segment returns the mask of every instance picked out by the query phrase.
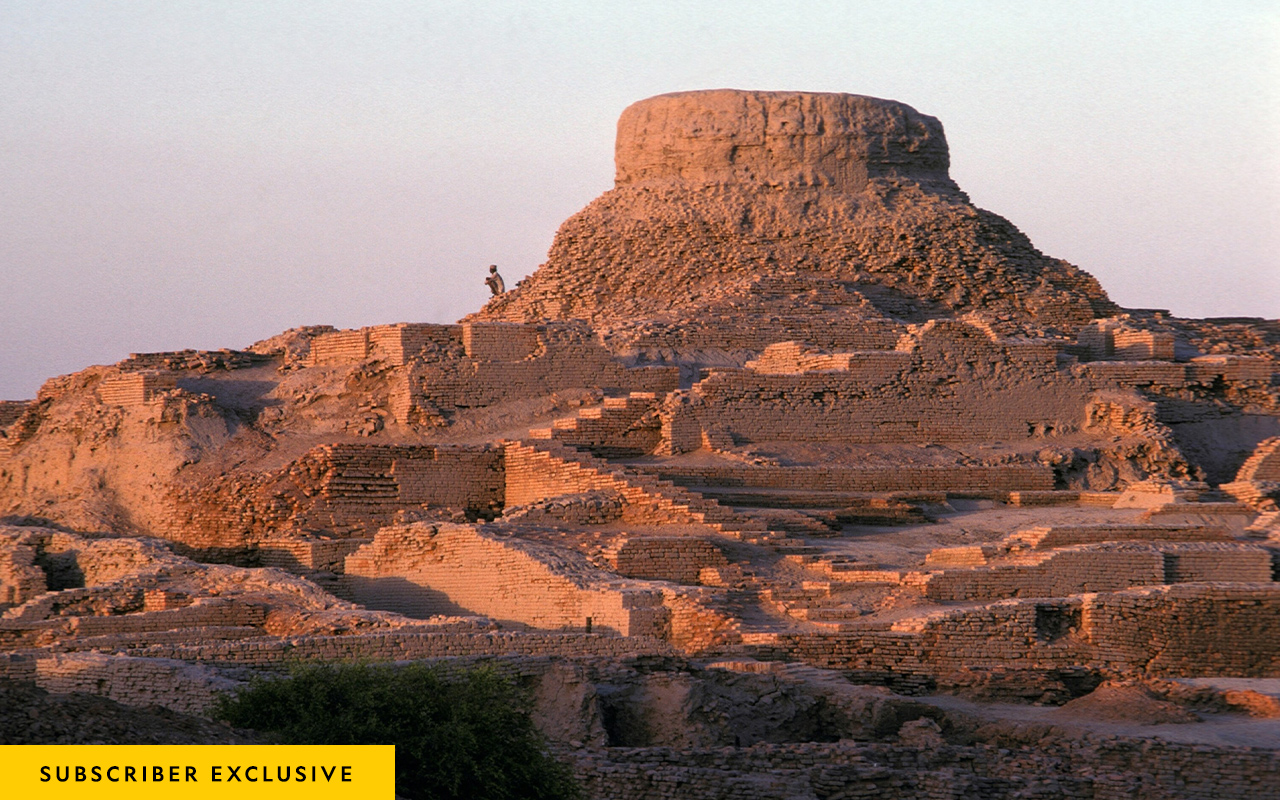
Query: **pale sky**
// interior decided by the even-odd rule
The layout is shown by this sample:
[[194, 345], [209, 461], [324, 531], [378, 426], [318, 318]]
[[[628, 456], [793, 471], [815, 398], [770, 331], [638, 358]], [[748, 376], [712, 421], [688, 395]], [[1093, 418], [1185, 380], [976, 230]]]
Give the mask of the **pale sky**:
[[96, 2], [0, 2], [0, 399], [30, 398], [44, 379], [140, 351], [240, 346], [304, 323], [349, 327], [401, 321], [450, 322], [482, 305], [487, 264], [497, 262], [510, 285], [540, 265], [559, 223], [612, 185], [616, 116], [631, 102], [664, 92], [711, 88], [841, 91], [899, 100], [942, 120], [951, 149], [952, 175], [977, 204], [1012, 220], [1042, 250], [1089, 270], [1122, 306], [1168, 308], [1180, 316], [1280, 316], [1280, 0], [1108, 2], [536, 2]]

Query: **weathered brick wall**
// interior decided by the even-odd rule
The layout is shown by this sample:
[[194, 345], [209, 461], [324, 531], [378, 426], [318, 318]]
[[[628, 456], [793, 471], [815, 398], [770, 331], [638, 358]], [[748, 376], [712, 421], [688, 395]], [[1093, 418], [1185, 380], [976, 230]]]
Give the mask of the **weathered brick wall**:
[[369, 333], [367, 329], [337, 331], [330, 333], [322, 334], [314, 338], [311, 343], [308, 366], [325, 366], [357, 363], [366, 359], [369, 355]]
[[257, 545], [258, 565], [265, 567], [274, 567], [292, 572], [313, 571], [341, 572], [347, 556], [369, 541], [368, 539], [328, 539], [311, 536], [294, 537], [264, 540]]
[[704, 426], [725, 425], [737, 439], [779, 439], [865, 443], [944, 442], [1022, 439], [1078, 429], [1083, 425], [1089, 387], [1056, 368], [1056, 353], [1050, 345], [1000, 339], [985, 328], [965, 323], [933, 321], [904, 334], [896, 350], [840, 354], [808, 354], [787, 344], [766, 352], [756, 369], [714, 370], [693, 389], [703, 400]]
[[172, 525], [163, 535], [197, 548], [243, 549], [266, 539], [280, 539], [280, 535], [320, 530], [338, 538], [371, 536], [378, 527], [392, 523], [401, 510], [421, 510], [424, 505], [455, 509], [483, 517], [495, 516], [503, 509], [505, 482], [503, 448], [490, 446], [337, 444], [317, 447], [286, 467], [269, 473], [231, 476], [212, 486], [192, 487], [176, 492]]
[[107, 655], [95, 653], [77, 653], [41, 658], [35, 662], [34, 677], [38, 686], [52, 693], [82, 693], [100, 695], [127, 705], [139, 706], [158, 705], [181, 713], [201, 714], [211, 707], [219, 693], [233, 690], [241, 684], [229, 679], [204, 666], [171, 660]]
[[1062, 597], [1089, 592], [1111, 592], [1137, 586], [1211, 581], [1270, 582], [1273, 556], [1265, 548], [1232, 542], [1194, 542], [1190, 543], [1138, 542], [1071, 546], [1057, 551], [1007, 555], [991, 564], [978, 547], [954, 548], [930, 555], [925, 564], [940, 571], [907, 574], [902, 580], [905, 585], [918, 586], [928, 598], [943, 601], [988, 600], [1011, 597]]
[[1155, 550], [1137, 551], [1121, 551], [1108, 548], [1058, 551], [1041, 557], [1039, 563], [998, 565], [986, 568], [951, 570], [934, 573], [922, 578], [922, 587], [926, 596], [939, 601], [966, 601], [1016, 597], [1058, 597], [1087, 592], [1113, 591], [1133, 586], [1165, 583], [1165, 565], [1163, 555]]
[[[725, 316], [705, 315], [670, 324], [647, 320], [637, 326], [617, 325], [609, 339], [625, 341], [627, 350], [643, 354], [648, 350], [659, 356], [674, 351], [696, 351], [702, 349], [761, 352], [771, 345], [782, 342], [799, 341], [813, 347], [846, 350], [893, 350], [906, 327], [884, 318], [862, 316], [856, 312], [850, 314], [830, 313], [821, 316], [808, 313], [745, 319], [740, 315]], [[855, 298], [840, 287], [823, 286], [818, 289], [815, 301], [827, 307], [852, 304]], [[813, 291], [814, 287], [769, 276], [760, 276], [759, 285], [764, 292], [776, 287], [777, 291]]]
[[1233, 537], [1227, 529], [1219, 526], [1183, 525], [1154, 525], [1119, 523], [1104, 524], [1042, 526], [1021, 530], [1010, 536], [1007, 541], [1020, 543], [1036, 549], [1050, 549], [1068, 546], [1106, 542], [1133, 541], [1200, 542], [1223, 541], [1232, 541]]
[[176, 388], [176, 374], [168, 371], [149, 371], [127, 372], [105, 378], [99, 385], [97, 391], [103, 403], [123, 406], [138, 405], [151, 401], [160, 392]]
[[496, 322], [492, 323], [467, 323], [462, 326], [462, 337], [466, 355], [476, 360], [501, 362], [520, 361], [545, 351], [545, 343], [536, 326]]
[[188, 628], [249, 626], [261, 628], [266, 619], [266, 607], [259, 604], [213, 598], [202, 598], [194, 604], [182, 608], [107, 616], [78, 616], [70, 619], [72, 635], [81, 637], [148, 633]]
[[1194, 543], [1188, 544], [1164, 545], [1160, 547], [1164, 559], [1165, 583], [1189, 583], [1222, 581], [1252, 583], [1263, 583], [1272, 581], [1273, 559], [1272, 551], [1260, 547], [1230, 543]]
[[[602, 405], [582, 409], [574, 416], [556, 420], [550, 428], [534, 429], [529, 432], [530, 438], [551, 440], [604, 457], [632, 457], [654, 452], [663, 440], [663, 423], [659, 413], [659, 402], [654, 392], [631, 392], [625, 397], [604, 399]], [[669, 430], [665, 440], [670, 441]]]
[[0, 598], [0, 613], [10, 607], [20, 605], [48, 590], [45, 571], [36, 564], [37, 550], [35, 544], [21, 541], [20, 535], [0, 536]]
[[1256, 800], [1280, 799], [1280, 782], [1269, 779], [1280, 771], [1280, 755], [1271, 749], [1183, 744], [1145, 738], [1085, 736], [1025, 744], [1002, 742], [998, 745], [926, 745], [869, 743], [846, 740], [838, 743], [760, 744], [743, 748], [683, 749], [667, 747], [609, 748], [604, 751], [579, 750], [566, 755], [589, 796], [603, 800], [776, 800], [787, 798], [847, 798], [851, 800], [956, 800], [961, 797], [988, 800], [1115, 798], [1146, 796], [1185, 800], [1216, 800], [1247, 797]]
[[564, 552], [517, 539], [489, 534], [474, 526], [417, 524], [382, 528], [371, 543], [346, 558], [345, 581], [351, 596], [364, 606], [420, 616], [467, 612], [544, 629], [583, 629], [589, 617], [594, 627], [627, 635], [662, 635], [667, 619], [660, 591], [610, 584], [609, 576]]
[[1239, 482], [1250, 481], [1257, 481], [1280, 482], [1280, 437], [1271, 437], [1260, 443], [1241, 467], [1236, 476], [1235, 480]]
[[785, 467], [721, 465], [702, 467], [659, 465], [640, 467], [674, 483], [686, 486], [734, 487], [773, 489], [797, 489], [846, 492], [894, 492], [911, 491], [956, 492], [1050, 490], [1053, 486], [1053, 468], [1038, 464], [1013, 464], [992, 466], [953, 465], [946, 466], [838, 467]]
[[909, 679], [975, 669], [1061, 669], [1080, 666], [1128, 674], [1143, 673], [1184, 677], [1211, 676], [1280, 677], [1280, 641], [1273, 635], [1280, 620], [1280, 585], [1264, 584], [1186, 583], [1169, 586], [1150, 586], [1064, 598], [1003, 600], [972, 609], [951, 609], [897, 622], [888, 630], [862, 630], [847, 633], [778, 635], [757, 643], [819, 666]]
[[640, 536], [622, 536], [605, 551], [605, 557], [615, 571], [624, 576], [638, 578], [664, 580], [687, 584], [697, 584], [701, 568], [727, 566], [728, 562], [721, 550], [711, 540], [688, 537]]
[[671, 644], [651, 637], [623, 637], [601, 633], [526, 632], [389, 632], [355, 636], [315, 636], [186, 644], [159, 644], [137, 649], [134, 654], [140, 657], [169, 658], [215, 664], [262, 666], [278, 665], [290, 661], [322, 660], [326, 661], [359, 659], [376, 661], [468, 656], [505, 655], [581, 657], [621, 657], [643, 655], [676, 655]]
[[672, 391], [679, 387], [679, 368], [662, 366], [624, 367], [584, 327], [566, 324], [533, 326], [498, 324], [464, 325], [464, 340], [467, 330], [473, 330], [473, 351], [480, 357], [435, 361], [424, 364], [409, 377], [407, 390], [417, 400], [442, 409], [481, 407], [504, 401], [528, 398], [568, 389], [596, 387], [611, 393]]
[[0, 429], [6, 428], [16, 422], [22, 415], [25, 410], [31, 405], [31, 401], [9, 401], [0, 401]]
[[389, 365], [402, 366], [432, 348], [448, 350], [462, 345], [462, 327], [457, 325], [420, 324], [400, 323], [399, 324], [374, 326], [368, 329], [370, 357], [378, 359]]
[[1266, 677], [1280, 676], [1280, 639], [1274, 633], [1280, 629], [1280, 588], [1275, 584], [1244, 584], [1204, 583], [1143, 588], [1085, 597], [1082, 621], [1097, 661], [1136, 667], [1158, 675]]
[[1174, 361], [1174, 336], [1170, 332], [1144, 330], [1132, 327], [1123, 320], [1115, 318], [1095, 321], [1079, 330], [1077, 336], [1077, 350], [1082, 357], [1091, 360], [1142, 361]]

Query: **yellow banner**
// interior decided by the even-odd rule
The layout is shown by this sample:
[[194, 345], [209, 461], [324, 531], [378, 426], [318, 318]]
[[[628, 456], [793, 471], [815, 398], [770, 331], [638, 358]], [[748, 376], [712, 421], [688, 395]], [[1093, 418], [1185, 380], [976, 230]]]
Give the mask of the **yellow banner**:
[[312, 800], [376, 798], [390, 800], [394, 797], [395, 747], [388, 745], [341, 746], [337, 745], [0, 745], [0, 768], [4, 776], [0, 795], [25, 800], [59, 800], [63, 798], [189, 800], [235, 800], [304, 798]]

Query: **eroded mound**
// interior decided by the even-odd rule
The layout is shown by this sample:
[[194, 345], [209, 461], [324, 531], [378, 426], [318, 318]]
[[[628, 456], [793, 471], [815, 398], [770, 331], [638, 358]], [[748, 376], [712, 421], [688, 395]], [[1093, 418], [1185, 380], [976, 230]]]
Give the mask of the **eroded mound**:
[[1115, 308], [1094, 278], [1068, 263], [1042, 255], [1009, 221], [973, 206], [948, 176], [949, 157], [941, 123], [903, 104], [848, 94], [718, 91], [666, 94], [634, 104], [620, 118], [616, 148], [617, 185], [562, 224], [544, 265], [515, 290], [493, 300], [474, 318], [495, 320], [586, 319], [600, 327], [630, 331], [639, 320], [673, 322], [697, 335], [674, 333], [661, 345], [726, 345], [740, 340], [744, 327], [761, 325], [818, 329], [833, 316], [847, 324], [914, 321], [974, 311], [1007, 328], [1072, 329]]

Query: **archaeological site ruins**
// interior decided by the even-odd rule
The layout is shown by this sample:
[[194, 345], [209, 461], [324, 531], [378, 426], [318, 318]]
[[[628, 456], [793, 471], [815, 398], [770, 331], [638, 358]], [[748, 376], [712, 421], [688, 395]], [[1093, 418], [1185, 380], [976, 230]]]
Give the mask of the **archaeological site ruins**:
[[[1280, 321], [1251, 318], [1183, 319], [1161, 310], [1120, 308], [1086, 271], [1042, 253], [1008, 220], [974, 206], [952, 178], [942, 123], [899, 102], [853, 95], [715, 90], [656, 96], [626, 108], [617, 125], [615, 186], [564, 222], [539, 270], [455, 325], [402, 321], [353, 330], [301, 326], [241, 350], [151, 352], [48, 380], [33, 400], [0, 402], [0, 680], [32, 704], [87, 695], [122, 714], [156, 706], [199, 719], [220, 694], [301, 659], [491, 663], [533, 693], [536, 723], [593, 798], [1280, 798]], [[0, 741], [53, 735], [34, 712], [0, 715]]]

